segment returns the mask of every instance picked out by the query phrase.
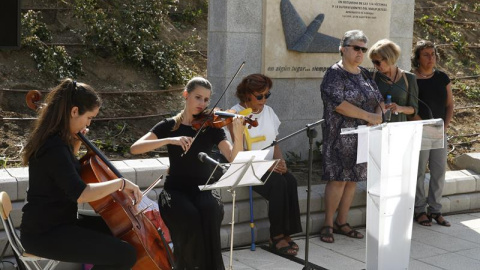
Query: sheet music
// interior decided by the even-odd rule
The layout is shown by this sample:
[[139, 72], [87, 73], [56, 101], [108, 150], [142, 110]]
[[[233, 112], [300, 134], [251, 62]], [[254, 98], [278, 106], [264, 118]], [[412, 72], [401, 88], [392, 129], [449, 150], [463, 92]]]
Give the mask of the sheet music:
[[253, 161], [264, 160], [266, 159], [270, 151], [271, 150], [267, 149], [265, 150], [260, 150], [242, 151], [238, 152], [238, 153], [233, 162], [231, 163], [241, 162], [245, 162], [250, 160], [252, 156], [254, 157]]
[[[265, 160], [270, 151], [268, 150], [262, 150], [242, 151], [238, 153], [234, 161], [230, 165], [226, 173], [217, 182], [212, 184], [199, 186], [200, 190], [207, 189], [211, 189], [236, 186], [250, 186], [263, 184], [261, 178], [274, 163], [278, 162], [278, 160]], [[242, 178], [242, 175], [246, 165], [248, 167]], [[238, 184], [236, 182], [241, 178]]]

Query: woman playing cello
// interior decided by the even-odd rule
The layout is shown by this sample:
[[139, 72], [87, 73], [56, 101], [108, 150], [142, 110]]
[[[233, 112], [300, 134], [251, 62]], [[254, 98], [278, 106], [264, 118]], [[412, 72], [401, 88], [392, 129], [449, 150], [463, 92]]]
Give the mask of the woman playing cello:
[[[77, 219], [77, 203], [96, 201], [118, 190], [126, 191], [136, 202], [141, 202], [142, 194], [138, 186], [126, 179], [120, 178], [105, 182], [85, 184], [80, 175], [80, 162], [74, 157], [78, 151], [81, 143], [76, 134], [80, 132], [85, 133], [92, 119], [98, 114], [101, 104], [101, 100], [93, 88], [88, 85], [65, 79], [49, 93], [46, 99], [46, 105], [42, 108], [38, 119], [23, 152], [23, 161], [25, 165], [29, 165], [29, 188], [27, 194], [27, 202], [23, 209], [23, 214], [21, 226], [21, 241], [27, 252], [39, 256], [60, 261], [82, 263], [90, 263], [95, 265], [94, 269], [131, 269], [136, 261], [136, 251], [131, 245], [107, 233], [87, 228], [92, 227]], [[105, 226], [105, 232], [109, 229]]]
[[150, 131], [131, 146], [131, 154], [138, 154], [153, 150], [163, 146], [167, 146], [170, 163], [170, 169], [164, 185], [164, 189], [160, 195], [159, 204], [161, 215], [170, 231], [174, 247], [174, 252], [177, 269], [204, 269], [208, 270], [225, 269], [221, 253], [220, 228], [224, 213], [223, 206], [219, 196], [209, 191], [200, 191], [198, 185], [206, 184], [211, 172], [209, 167], [199, 161], [197, 155], [201, 152], [210, 153], [213, 147], [217, 145], [222, 154], [231, 162], [239, 151], [243, 150], [243, 120], [237, 117], [233, 118], [233, 135], [239, 143], [231, 144], [226, 138], [224, 130], [220, 128], [207, 128], [196, 136], [197, 131], [192, 128], [192, 123], [195, 115], [201, 114], [208, 105], [211, 97], [211, 84], [205, 78], [195, 77], [188, 82], [183, 93], [186, 103], [183, 111], [174, 117], [163, 120], [154, 126]]

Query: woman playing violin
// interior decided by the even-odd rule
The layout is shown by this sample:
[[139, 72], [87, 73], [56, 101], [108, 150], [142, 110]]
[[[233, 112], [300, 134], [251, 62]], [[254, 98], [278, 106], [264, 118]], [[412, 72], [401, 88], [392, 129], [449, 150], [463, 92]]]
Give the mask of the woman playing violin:
[[80, 175], [80, 162], [74, 157], [78, 151], [81, 143], [75, 135], [79, 132], [86, 133], [86, 129], [99, 111], [101, 100], [93, 88], [88, 85], [65, 79], [49, 93], [46, 99], [46, 105], [42, 108], [23, 152], [23, 163], [29, 166], [29, 188], [27, 192], [27, 202], [23, 209], [23, 214], [21, 226], [21, 242], [28, 253], [47, 258], [67, 262], [86, 263], [95, 264], [94, 269], [131, 269], [136, 261], [136, 252], [133, 246], [119, 239], [112, 236], [105, 224], [102, 232], [91, 229], [91, 225], [77, 218], [77, 204], [98, 200], [118, 190], [123, 190], [138, 202], [142, 199], [142, 194], [138, 186], [128, 180], [122, 178], [100, 183], [85, 184]]
[[[280, 159], [279, 164], [275, 167], [267, 182], [263, 185], [253, 186], [252, 189], [269, 201], [269, 206], [268, 213], [270, 224], [270, 236], [271, 248], [280, 254], [295, 256], [300, 247], [289, 236], [302, 231], [298, 198], [297, 182], [294, 176], [288, 172], [286, 164], [279, 146], [275, 144], [273, 151], [273, 159]], [[251, 150], [258, 150], [268, 146], [274, 141], [279, 133], [280, 120], [275, 113], [272, 108], [266, 105], [267, 101], [271, 94], [272, 80], [267, 76], [260, 74], [251, 74], [244, 78], [237, 87], [236, 95], [239, 99], [240, 103], [231, 108], [234, 110], [241, 111], [251, 107], [254, 117], [258, 119], [258, 126], [249, 129], [250, 136], [253, 137], [265, 136], [266, 140], [258, 142], [252, 144]], [[266, 174], [262, 180], [266, 180]]]
[[186, 102], [184, 109], [175, 117], [166, 119], [158, 123], [145, 135], [133, 144], [130, 149], [132, 154], [138, 154], [153, 150], [163, 146], [167, 146], [170, 163], [169, 174], [166, 178], [164, 189], [160, 195], [159, 206], [162, 217], [170, 231], [174, 247], [174, 254], [177, 269], [204, 269], [208, 270], [225, 269], [221, 253], [220, 228], [224, 213], [223, 206], [219, 196], [209, 191], [200, 191], [198, 186], [205, 184], [211, 173], [211, 168], [198, 160], [197, 155], [201, 152], [210, 153], [215, 144], [226, 159], [231, 162], [238, 152], [242, 150], [243, 126], [243, 119], [236, 116], [233, 120], [233, 136], [238, 139], [238, 143], [232, 145], [226, 138], [224, 130], [220, 128], [207, 127], [196, 136], [197, 131], [191, 127], [195, 116], [202, 113], [208, 105], [212, 94], [210, 82], [203, 78], [195, 77], [188, 82], [183, 93]]

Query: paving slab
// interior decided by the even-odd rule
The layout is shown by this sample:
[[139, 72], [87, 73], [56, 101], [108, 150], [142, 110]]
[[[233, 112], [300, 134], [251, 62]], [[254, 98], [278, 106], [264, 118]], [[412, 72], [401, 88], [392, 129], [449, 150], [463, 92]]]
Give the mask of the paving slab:
[[409, 264], [409, 270], [442, 270], [443, 268], [436, 267], [426, 263], [416, 260], [411, 260]]
[[453, 270], [466, 269], [479, 269], [480, 265], [480, 261], [473, 259], [454, 253], [448, 253], [450, 254], [445, 254], [437, 256], [420, 259], [418, 260], [426, 263], [431, 265], [435, 265], [441, 267], [441, 269]]
[[[302, 265], [288, 259], [279, 256], [265, 250], [261, 248], [257, 247], [256, 251], [250, 251], [249, 249], [235, 250], [233, 253], [233, 262], [234, 260], [233, 269], [278, 269], [291, 270], [302, 269]], [[222, 253], [226, 269], [228, 268], [230, 261], [230, 252], [224, 252]], [[237, 268], [234, 266], [239, 264], [240, 268]]]
[[425, 244], [416, 240], [412, 240], [411, 243], [410, 256], [411, 260], [414, 259], [420, 259], [422, 258], [436, 256], [448, 253], [448, 251], [446, 250], [431, 246], [427, 244]]
[[[411, 251], [409, 266], [410, 270], [470, 269], [480, 269], [480, 224], [480, 213], [474, 212], [465, 214], [450, 215], [446, 217], [453, 225], [449, 228], [434, 224], [430, 227], [425, 227], [415, 223], [413, 227]], [[309, 262], [321, 269], [365, 269], [366, 239], [353, 239], [342, 235], [334, 234], [335, 243], [330, 244], [320, 241], [318, 235], [311, 235], [309, 245]], [[301, 247], [296, 260], [290, 260], [274, 254], [260, 248], [263, 243], [257, 244], [257, 251], [251, 251], [247, 248], [233, 251], [233, 268], [242, 270], [261, 269], [303, 269], [305, 256], [305, 236], [294, 237], [295, 242]], [[229, 260], [229, 253], [226, 249], [223, 253], [225, 265], [228, 270]], [[365, 235], [365, 227], [357, 229]]]
[[[480, 248], [473, 248], [475, 249], [466, 250], [455, 253], [457, 254], [466, 257], [476, 260], [479, 260]], [[480, 233], [480, 231], [477, 232]]]
[[[475, 243], [455, 237], [438, 232], [431, 230], [420, 228], [417, 226], [415, 230], [413, 230], [412, 238], [417, 240], [422, 243], [452, 252], [456, 252], [458, 251], [480, 247], [480, 243]], [[453, 226], [449, 229], [456, 229]]]

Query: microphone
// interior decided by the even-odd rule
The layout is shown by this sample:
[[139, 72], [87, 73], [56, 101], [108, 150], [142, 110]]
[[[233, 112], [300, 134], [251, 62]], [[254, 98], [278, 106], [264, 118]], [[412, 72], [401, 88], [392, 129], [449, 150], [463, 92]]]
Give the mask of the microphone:
[[[375, 90], [374, 89], [370, 83], [370, 80], [372, 80], [372, 78], [366, 74], [365, 73], [361, 68], [361, 73], [364, 79], [367, 83], [371, 89], [371, 90]], [[385, 123], [386, 121], [385, 117], [385, 113], [380, 104], [380, 103], [376, 97], [375, 98], [375, 102], [376, 100], [377, 104], [381, 111], [382, 115], [382, 123]]]
[[210, 164], [210, 165], [217, 166], [222, 169], [222, 173], [226, 173], [227, 170], [228, 169], [217, 161], [212, 158], [205, 153], [203, 152], [199, 152], [198, 155], [198, 159], [202, 162]]
[[381, 78], [386, 80], [392, 83], [393, 86], [395, 86], [400, 89], [406, 93], [411, 97], [415, 98], [415, 99], [423, 104], [428, 110], [429, 115], [430, 119], [434, 119], [433, 116], [432, 110], [430, 108], [426, 103], [417, 97], [413, 95], [405, 89], [399, 85], [398, 85], [392, 81], [389, 77], [384, 74], [380, 72], [375, 73]]

